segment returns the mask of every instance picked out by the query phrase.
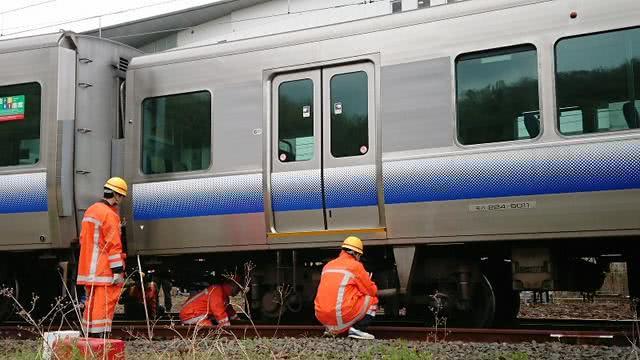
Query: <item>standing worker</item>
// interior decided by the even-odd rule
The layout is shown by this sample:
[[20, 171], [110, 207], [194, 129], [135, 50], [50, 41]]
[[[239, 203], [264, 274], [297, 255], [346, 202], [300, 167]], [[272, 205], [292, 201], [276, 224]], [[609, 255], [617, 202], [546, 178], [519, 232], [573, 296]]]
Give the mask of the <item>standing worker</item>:
[[103, 199], [89, 207], [84, 214], [80, 236], [80, 255], [78, 269], [77, 285], [85, 285], [87, 299], [84, 307], [83, 322], [83, 328], [90, 337], [105, 337], [111, 330], [111, 326], [119, 296], [124, 282], [124, 262], [126, 255], [123, 251], [121, 236], [121, 222], [117, 207], [127, 195], [127, 184], [122, 178], [114, 177], [105, 182]]
[[190, 297], [185, 303], [179, 314], [182, 323], [186, 325], [195, 325], [203, 327], [212, 327], [213, 325], [211, 318], [215, 319], [219, 327], [226, 327], [230, 326], [230, 320], [234, 320], [239, 319], [237, 315], [229, 301], [230, 296], [235, 296], [239, 293], [240, 289], [238, 278], [236, 277], [230, 279], [226, 279], [219, 285], [212, 285]]
[[368, 326], [375, 317], [378, 302], [377, 295], [377, 288], [359, 259], [363, 254], [363, 243], [358, 237], [349, 236], [343, 242], [339, 256], [325, 265], [323, 269], [319, 286], [315, 300], [315, 311], [316, 317], [326, 328], [329, 333], [338, 334], [347, 331], [350, 338], [361, 339], [375, 339], [373, 335], [366, 332]]

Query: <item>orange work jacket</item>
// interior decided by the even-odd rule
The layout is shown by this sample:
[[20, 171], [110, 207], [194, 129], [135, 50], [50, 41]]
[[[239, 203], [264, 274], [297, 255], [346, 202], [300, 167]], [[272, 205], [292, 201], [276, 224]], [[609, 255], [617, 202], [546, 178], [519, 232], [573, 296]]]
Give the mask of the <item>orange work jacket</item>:
[[94, 204], [87, 209], [83, 217], [80, 238], [80, 255], [78, 269], [77, 284], [84, 285], [110, 285], [113, 280], [113, 268], [124, 268], [124, 260], [126, 256], [123, 252], [121, 239], [120, 218], [116, 208], [109, 205], [104, 200]]
[[219, 326], [226, 326], [230, 325], [229, 317], [236, 314], [229, 302], [229, 298], [232, 292], [232, 285], [228, 284], [213, 285], [190, 297], [185, 303], [179, 315], [183, 324], [196, 324], [213, 316], [217, 321]]
[[370, 278], [363, 265], [352, 256], [343, 250], [338, 257], [325, 265], [323, 269], [319, 286], [314, 303], [316, 318], [330, 331], [334, 333], [341, 333], [363, 318], [371, 306], [377, 304], [377, 288], [375, 284]]

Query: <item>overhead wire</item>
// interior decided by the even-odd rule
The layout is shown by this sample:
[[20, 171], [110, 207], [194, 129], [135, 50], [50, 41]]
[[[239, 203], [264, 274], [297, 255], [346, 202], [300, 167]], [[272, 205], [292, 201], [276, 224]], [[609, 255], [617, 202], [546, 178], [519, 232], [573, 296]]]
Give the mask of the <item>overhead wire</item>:
[[[315, 8], [291, 12], [288, 8], [286, 12], [247, 18], [217, 22], [216, 25], [220, 25], [245, 22], [248, 21], [261, 20], [291, 15], [296, 15], [326, 10], [342, 8], [382, 2], [389, 2], [389, 0], [369, 0], [363, 1], [361, 0], [350, 3], [333, 6]], [[184, 27], [180, 28], [158, 30], [150, 32], [134, 33], [109, 37], [111, 39], [117, 39], [124, 38], [154, 34], [158, 33], [179, 31], [193, 29], [193, 27]]]
[[[359, 0], [349, 3], [331, 6], [321, 7], [291, 12], [289, 7], [285, 12], [241, 19], [219, 22], [216, 24], [225, 24], [236, 23], [273, 18], [290, 15], [296, 15], [320, 11], [350, 7], [382, 2], [390, 2], [390, 0]], [[28, 32], [35, 31], [88, 20], [102, 18], [100, 17], [115, 15], [154, 6], [162, 5], [180, 0], [168, 0], [135, 8], [126, 9], [100, 15], [96, 15], [78, 19], [43, 26], [0, 35], [3, 36], [15, 35]], [[191, 29], [191, 27], [184, 27], [180, 28], [176, 28], [160, 30], [149, 32], [138, 33], [109, 37], [114, 39], [168, 32], [178, 31]], [[22, 27], [14, 27], [6, 29], [14, 29]]]
[[[81, 18], [69, 20], [61, 22], [53, 23], [45, 24], [47, 23], [42, 23], [34, 25], [36, 27], [9, 33], [1, 34], [4, 36], [15, 35], [49, 28], [56, 27], [63, 25], [75, 23], [95, 19], [97, 19], [108, 16], [116, 15], [139, 10], [151, 7], [172, 3], [181, 0], [167, 0], [158, 2], [137, 7], [130, 8], [102, 14], [89, 16]], [[14, 27], [5, 28], [4, 30], [23, 29], [27, 26], [16, 26]]]
[[49, 3], [55, 2], [58, 0], [47, 0], [45, 1], [40, 1], [42, 2], [27, 5], [17, 8], [15, 8], [7, 10], [0, 12], [0, 15], [8, 14], [9, 13], [18, 11], [37, 6], [43, 5]]

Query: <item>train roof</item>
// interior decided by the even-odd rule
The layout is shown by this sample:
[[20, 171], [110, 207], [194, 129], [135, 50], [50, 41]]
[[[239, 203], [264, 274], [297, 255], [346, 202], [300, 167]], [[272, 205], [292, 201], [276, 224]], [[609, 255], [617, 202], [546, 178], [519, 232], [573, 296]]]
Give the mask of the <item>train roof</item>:
[[4, 40], [0, 40], [0, 53], [7, 53], [42, 48], [64, 46], [63, 40], [65, 36], [64, 31], [55, 33], [40, 35], [36, 35], [25, 37], [15, 38]]
[[141, 51], [130, 46], [109, 39], [80, 34], [69, 31], [58, 31], [60, 32], [29, 36], [4, 40], [0, 40], [0, 53], [7, 53], [51, 47], [62, 47], [71, 49], [75, 49], [77, 44], [76, 45], [75, 39], [81, 38], [96, 40], [131, 49], [141, 53]]
[[186, 61], [190, 61], [227, 55], [256, 51], [273, 48], [307, 43], [353, 35], [363, 34], [415, 25], [423, 23], [434, 22], [487, 12], [544, 2], [548, 2], [553, 0], [495, 0], [481, 1], [466, 1], [424, 9], [418, 9], [390, 15], [383, 15], [333, 24], [237, 40], [213, 43], [209, 42], [200, 42], [158, 53], [135, 57], [130, 64], [129, 69], [135, 69]]
[[492, 0], [478, 1], [466, 1], [424, 9], [418, 9], [390, 15], [383, 15], [333, 24], [237, 40], [213, 43], [209, 42], [200, 42], [158, 53], [141, 56], [134, 58], [131, 63], [129, 69], [134, 69], [221, 56], [262, 50], [277, 47], [289, 46], [367, 33], [382, 31], [425, 23], [441, 21], [481, 13], [495, 11], [538, 3], [553, 1], [554, 0]]

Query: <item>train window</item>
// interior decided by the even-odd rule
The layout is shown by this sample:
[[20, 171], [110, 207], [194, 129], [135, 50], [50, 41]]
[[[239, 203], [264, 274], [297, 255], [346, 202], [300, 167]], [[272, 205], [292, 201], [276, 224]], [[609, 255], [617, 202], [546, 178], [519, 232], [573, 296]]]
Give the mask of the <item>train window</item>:
[[561, 133], [567, 135], [574, 135], [634, 129], [639, 127], [640, 91], [640, 28], [636, 28], [562, 39], [556, 45], [556, 91], [558, 111], [558, 126]]
[[391, 0], [392, 13], [402, 12], [402, 1], [400, 0]]
[[41, 98], [41, 86], [37, 82], [4, 86], [0, 86], [0, 166], [11, 166], [35, 164], [39, 161], [40, 153]]
[[200, 91], [196, 92], [150, 98], [143, 100], [142, 170], [146, 174], [155, 174], [175, 172], [192, 171], [207, 169], [211, 161], [211, 94], [207, 91]]
[[466, 145], [499, 142], [535, 138], [540, 134], [540, 121], [538, 88], [537, 55], [535, 47], [531, 45], [521, 46], [469, 54], [459, 56], [456, 61], [457, 113], [457, 135], [460, 143]]
[[284, 82], [279, 85], [278, 92], [278, 148], [279, 161], [284, 162], [303, 161], [312, 159], [314, 154], [314, 123], [313, 94], [313, 81], [309, 79], [296, 80]]
[[360, 156], [366, 154], [369, 148], [368, 129], [368, 74], [362, 70], [356, 72], [334, 75], [330, 80], [331, 116], [331, 152], [334, 157]]

